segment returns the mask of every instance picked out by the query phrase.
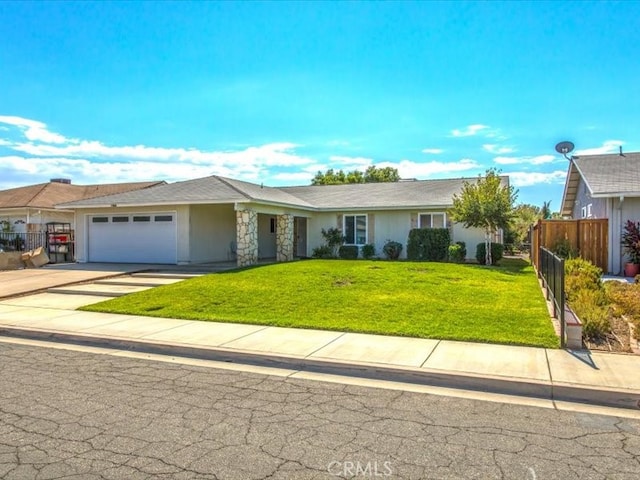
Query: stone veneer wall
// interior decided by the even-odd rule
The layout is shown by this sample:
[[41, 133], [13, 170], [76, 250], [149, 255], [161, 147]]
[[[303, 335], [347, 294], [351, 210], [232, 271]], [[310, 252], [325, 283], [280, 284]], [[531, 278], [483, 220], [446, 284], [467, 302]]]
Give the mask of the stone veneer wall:
[[294, 257], [294, 217], [290, 214], [277, 215], [276, 235], [277, 251], [277, 262], [291, 261]]
[[239, 267], [251, 265], [257, 263], [258, 257], [258, 214], [252, 210], [245, 209], [236, 211], [237, 243], [237, 264]]

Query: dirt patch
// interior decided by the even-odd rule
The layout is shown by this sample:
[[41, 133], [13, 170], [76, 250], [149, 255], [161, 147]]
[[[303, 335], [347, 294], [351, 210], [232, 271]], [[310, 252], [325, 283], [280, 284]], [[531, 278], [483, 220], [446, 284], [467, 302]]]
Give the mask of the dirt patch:
[[629, 325], [627, 321], [618, 317], [613, 317], [611, 320], [611, 332], [603, 337], [595, 339], [583, 339], [584, 346], [591, 350], [622, 353], [633, 353], [633, 350], [631, 346], [631, 340]]
[[338, 279], [333, 282], [333, 286], [338, 287], [343, 287], [352, 285], [352, 281], [349, 279]]

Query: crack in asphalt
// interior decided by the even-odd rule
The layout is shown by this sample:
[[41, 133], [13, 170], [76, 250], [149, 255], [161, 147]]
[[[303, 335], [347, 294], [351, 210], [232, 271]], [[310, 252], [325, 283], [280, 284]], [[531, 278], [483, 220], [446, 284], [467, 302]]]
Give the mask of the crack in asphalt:
[[279, 377], [41, 347], [0, 343], [0, 478], [48, 480], [67, 479], [273, 479], [396, 478], [400, 479], [457, 478], [508, 479], [636, 479], [640, 470], [640, 422], [635, 420], [366, 387]]

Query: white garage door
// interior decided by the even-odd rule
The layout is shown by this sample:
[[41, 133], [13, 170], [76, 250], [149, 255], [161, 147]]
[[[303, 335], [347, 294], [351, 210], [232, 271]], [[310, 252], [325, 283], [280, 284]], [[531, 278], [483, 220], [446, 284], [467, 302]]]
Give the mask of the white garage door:
[[175, 264], [177, 260], [177, 247], [176, 212], [169, 213], [156, 213], [93, 215], [88, 218], [88, 254], [90, 262], [145, 263], [156, 263]]

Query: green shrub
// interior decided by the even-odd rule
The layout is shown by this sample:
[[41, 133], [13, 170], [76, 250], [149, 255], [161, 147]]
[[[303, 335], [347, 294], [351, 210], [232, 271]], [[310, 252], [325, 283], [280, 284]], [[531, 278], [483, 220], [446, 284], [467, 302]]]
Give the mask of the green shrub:
[[579, 252], [575, 249], [574, 249], [568, 239], [559, 239], [550, 250], [558, 256], [565, 259], [571, 259], [579, 256]]
[[[639, 327], [640, 327], [640, 284], [629, 284], [625, 282], [610, 281], [605, 283], [605, 288], [606, 296], [613, 306], [617, 314], [623, 315]], [[640, 333], [637, 329], [636, 333]]]
[[312, 257], [315, 258], [327, 259], [328, 258], [334, 258], [333, 253], [333, 249], [327, 245], [324, 245], [319, 247], [313, 248], [312, 253]]
[[[502, 244], [491, 242], [491, 247], [492, 265], [496, 265], [503, 257], [504, 246]], [[482, 265], [486, 265], [486, 245], [483, 241], [482, 243], [477, 244], [475, 256], [478, 262]]]
[[367, 244], [362, 247], [362, 257], [365, 259], [370, 259], [374, 257], [375, 257], [376, 253], [374, 244]]
[[352, 260], [358, 258], [358, 252], [359, 250], [357, 246], [352, 245], [346, 246], [348, 245], [340, 246], [338, 254], [339, 258], [344, 259], [348, 259]]
[[390, 260], [397, 260], [402, 252], [403, 247], [401, 243], [394, 241], [388, 240], [383, 247], [383, 252], [386, 258]]
[[466, 258], [466, 247], [465, 242], [456, 242], [456, 244], [450, 245], [448, 249], [448, 256], [450, 261], [458, 263], [463, 263]]
[[610, 309], [606, 304], [607, 300], [603, 290], [595, 290], [583, 289], [575, 293], [573, 302], [571, 304], [571, 308], [582, 322], [583, 332], [583, 336], [590, 338], [595, 338], [602, 337], [611, 331], [610, 316]]
[[412, 229], [409, 233], [407, 248], [407, 257], [410, 260], [425, 261], [446, 261], [448, 253], [448, 248], [451, 242], [449, 230], [445, 228], [430, 228], [428, 229]]
[[586, 260], [578, 257], [571, 259], [565, 261], [565, 292], [569, 301], [572, 302], [575, 298], [578, 292], [582, 290], [592, 290], [596, 291], [602, 289], [602, 285], [601, 278], [602, 270]]
[[336, 257], [338, 248], [345, 242], [345, 238], [342, 234], [342, 231], [338, 228], [333, 227], [326, 230], [321, 228], [321, 234], [325, 240], [326, 244], [331, 250], [331, 257]]

